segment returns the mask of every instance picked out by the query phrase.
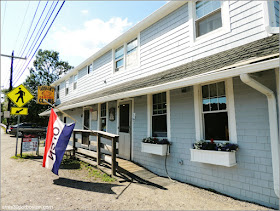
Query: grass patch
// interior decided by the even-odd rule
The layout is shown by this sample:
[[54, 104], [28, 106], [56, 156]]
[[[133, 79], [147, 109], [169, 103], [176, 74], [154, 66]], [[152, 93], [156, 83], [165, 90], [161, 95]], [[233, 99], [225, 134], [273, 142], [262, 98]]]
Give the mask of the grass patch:
[[66, 158], [66, 156], [64, 156], [62, 161], [61, 164], [60, 168], [63, 169], [80, 169], [80, 161], [74, 158]]
[[107, 183], [114, 182], [117, 180], [113, 178], [107, 174], [102, 172], [98, 169], [97, 169], [89, 164], [88, 164], [84, 162], [80, 161], [81, 167], [81, 169], [84, 169], [88, 171], [88, 178], [94, 178], [94, 180], [99, 179], [100, 179], [104, 182], [109, 182]]
[[18, 155], [17, 153], [17, 156], [13, 156], [10, 158], [15, 159], [35, 159], [42, 158], [42, 156], [39, 156], [31, 154], [22, 154], [22, 158], [19, 153]]

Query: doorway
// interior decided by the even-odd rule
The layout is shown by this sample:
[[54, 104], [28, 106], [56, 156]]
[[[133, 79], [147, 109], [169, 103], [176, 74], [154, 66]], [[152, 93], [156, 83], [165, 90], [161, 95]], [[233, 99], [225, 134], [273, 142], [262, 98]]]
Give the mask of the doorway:
[[131, 113], [132, 113], [131, 105], [132, 105], [131, 101], [127, 101], [125, 102], [121, 102], [119, 105], [119, 127], [118, 125], [119, 133], [119, 142], [118, 146], [119, 150], [119, 157], [129, 160], [131, 160], [131, 129], [132, 117]]

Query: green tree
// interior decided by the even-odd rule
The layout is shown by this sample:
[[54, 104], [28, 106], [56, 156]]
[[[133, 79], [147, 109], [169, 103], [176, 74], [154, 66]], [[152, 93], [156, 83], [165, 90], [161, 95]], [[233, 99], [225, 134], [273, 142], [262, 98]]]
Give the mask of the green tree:
[[27, 116], [21, 116], [21, 122], [34, 122], [43, 126], [47, 126], [48, 121], [48, 117], [40, 117], [39, 114], [49, 108], [51, 106], [37, 104], [36, 100], [37, 96], [37, 92], [38, 86], [49, 85], [59, 78], [60, 75], [67, 73], [68, 70], [74, 68], [67, 62], [59, 60], [59, 53], [55, 51], [43, 50], [40, 49], [37, 54], [32, 67], [29, 69], [30, 73], [23, 85], [28, 88], [34, 96], [34, 99], [30, 102], [27, 105], [29, 113]]

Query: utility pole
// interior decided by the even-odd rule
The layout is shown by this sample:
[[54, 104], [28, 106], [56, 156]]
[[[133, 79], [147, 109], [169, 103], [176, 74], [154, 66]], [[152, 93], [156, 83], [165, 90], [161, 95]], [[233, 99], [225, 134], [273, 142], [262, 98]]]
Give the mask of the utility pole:
[[[14, 51], [13, 51], [11, 56], [3, 54], [1, 54], [1, 56], [8, 57], [12, 58], [11, 59], [11, 64], [10, 79], [10, 83], [9, 92], [11, 91], [13, 87], [12, 88], [13, 78], [13, 62], [14, 58], [18, 59], [22, 59], [26, 60], [26, 58], [18, 57], [14, 56]], [[8, 99], [8, 111], [12, 110], [11, 109], [11, 101], [12, 100]], [[7, 131], [7, 130], [10, 124], [10, 118], [7, 118], [7, 122], [6, 133]]]

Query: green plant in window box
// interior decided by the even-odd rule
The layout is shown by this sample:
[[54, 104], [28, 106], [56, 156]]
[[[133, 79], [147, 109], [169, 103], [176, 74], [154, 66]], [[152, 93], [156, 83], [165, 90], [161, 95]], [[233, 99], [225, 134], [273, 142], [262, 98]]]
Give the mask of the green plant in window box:
[[230, 142], [219, 143], [215, 143], [213, 139], [212, 138], [210, 142], [208, 142], [204, 140], [197, 141], [197, 142], [193, 144], [193, 149], [203, 150], [207, 150], [220, 151], [234, 152], [238, 151], [238, 145]]
[[145, 137], [142, 141], [143, 143], [158, 144], [166, 144], [170, 145], [170, 141], [169, 143], [168, 139], [159, 139], [155, 137], [147, 137], [146, 139]]

